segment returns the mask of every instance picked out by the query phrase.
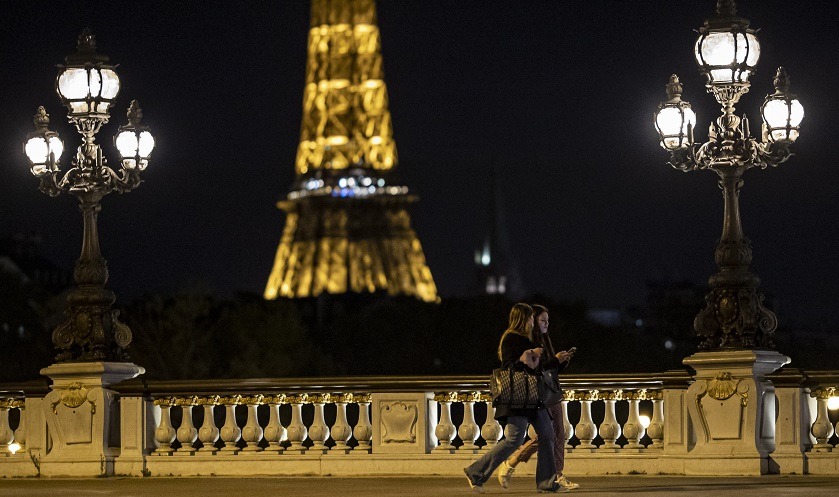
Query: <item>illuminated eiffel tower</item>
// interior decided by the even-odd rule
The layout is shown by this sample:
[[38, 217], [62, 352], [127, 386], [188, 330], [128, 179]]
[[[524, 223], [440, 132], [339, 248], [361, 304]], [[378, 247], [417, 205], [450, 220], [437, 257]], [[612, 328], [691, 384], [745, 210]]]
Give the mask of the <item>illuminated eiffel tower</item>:
[[382, 60], [374, 0], [312, 0], [301, 136], [296, 159], [296, 181], [286, 199], [277, 203], [286, 213], [286, 223], [264, 294], [265, 299], [314, 297], [324, 293], [333, 294], [386, 292], [391, 295], [406, 295], [430, 302], [438, 301], [437, 290], [420, 243], [411, 225], [408, 206], [417, 200], [395, 177], [397, 154], [392, 132], [386, 85], [383, 77]]

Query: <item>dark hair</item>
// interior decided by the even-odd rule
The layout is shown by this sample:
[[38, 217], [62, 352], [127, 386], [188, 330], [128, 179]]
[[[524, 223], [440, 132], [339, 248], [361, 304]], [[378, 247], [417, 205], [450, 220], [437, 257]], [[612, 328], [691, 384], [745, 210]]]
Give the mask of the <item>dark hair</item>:
[[547, 333], [543, 334], [537, 331], [538, 325], [535, 321], [543, 314], [548, 314], [548, 309], [544, 306], [536, 304], [530, 304], [534, 311], [534, 326], [531, 335], [531, 341], [539, 344], [546, 349], [546, 353], [554, 355], [553, 346]]

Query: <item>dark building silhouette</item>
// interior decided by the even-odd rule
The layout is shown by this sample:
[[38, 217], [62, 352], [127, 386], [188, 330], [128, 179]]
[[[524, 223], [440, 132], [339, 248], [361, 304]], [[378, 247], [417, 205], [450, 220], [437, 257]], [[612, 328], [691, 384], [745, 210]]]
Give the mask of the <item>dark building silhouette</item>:
[[0, 270], [16, 277], [21, 284], [30, 284], [51, 294], [59, 293], [71, 285], [71, 277], [70, 272], [60, 267], [47, 258], [41, 253], [39, 248], [41, 241], [40, 236], [36, 235], [15, 234], [11, 236], [0, 239]]

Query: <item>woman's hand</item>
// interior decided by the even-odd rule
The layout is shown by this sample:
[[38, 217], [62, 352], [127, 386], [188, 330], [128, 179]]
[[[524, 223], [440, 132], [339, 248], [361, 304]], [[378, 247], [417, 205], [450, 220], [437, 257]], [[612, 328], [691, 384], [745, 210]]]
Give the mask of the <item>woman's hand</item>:
[[576, 351], [576, 348], [573, 348], [566, 351], [561, 351], [556, 354], [556, 357], [560, 363], [568, 361], [571, 359]]
[[520, 358], [520, 361], [530, 368], [534, 369], [538, 367], [540, 361], [540, 357], [542, 353], [543, 348], [535, 348], [524, 351]]

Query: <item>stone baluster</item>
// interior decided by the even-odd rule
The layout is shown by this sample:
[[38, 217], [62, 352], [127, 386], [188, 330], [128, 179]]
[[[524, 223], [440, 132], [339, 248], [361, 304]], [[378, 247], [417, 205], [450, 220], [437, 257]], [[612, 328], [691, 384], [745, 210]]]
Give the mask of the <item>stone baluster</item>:
[[663, 450], [664, 426], [664, 410], [663, 391], [657, 390], [658, 391], [648, 392], [647, 396], [653, 403], [653, 412], [649, 427], [647, 429], [647, 433], [650, 437], [652, 441], [648, 449]]
[[220, 400], [219, 396], [211, 396], [199, 398], [197, 404], [203, 406], [204, 419], [201, 427], [198, 431], [199, 440], [202, 444], [201, 451], [209, 451], [214, 454], [216, 452], [215, 443], [219, 439], [220, 431], [215, 424], [214, 415], [214, 407], [218, 405]]
[[25, 408], [25, 400], [22, 399], [13, 401], [13, 407], [18, 407], [20, 415], [18, 427], [14, 432], [14, 442], [20, 446], [17, 452], [25, 452], [27, 437], [27, 418]]
[[327, 453], [330, 449], [324, 444], [330, 436], [330, 430], [325, 421], [324, 410], [324, 405], [332, 401], [331, 394], [325, 393], [312, 396], [312, 403], [314, 406], [314, 416], [313, 421], [309, 429], [309, 437], [314, 444], [309, 448], [308, 453]]
[[435, 434], [440, 444], [432, 450], [436, 452], [445, 452], [454, 453], [456, 449], [452, 444], [452, 440], [456, 437], [456, 428], [451, 419], [451, 403], [458, 400], [457, 392], [446, 392], [444, 393], [436, 393], [434, 399], [440, 406], [441, 413], [439, 421], [435, 430]]
[[576, 434], [581, 443], [574, 450], [584, 450], [593, 451], [598, 448], [592, 442], [597, 435], [597, 429], [592, 417], [591, 410], [591, 402], [599, 399], [599, 393], [596, 389], [591, 391], [581, 391], [576, 393], [575, 397], [581, 404], [581, 415], [580, 420], [576, 427]]
[[238, 425], [236, 419], [236, 407], [242, 403], [242, 395], [233, 395], [235, 396], [224, 397], [220, 399], [220, 403], [225, 406], [225, 421], [220, 431], [220, 436], [224, 444], [220, 450], [227, 452], [239, 453], [239, 449], [236, 444], [241, 437], [242, 431]]
[[640, 443], [640, 439], [644, 436], [645, 429], [640, 420], [639, 409], [640, 400], [646, 399], [646, 390], [642, 390], [631, 392], [626, 392], [625, 397], [629, 402], [629, 413], [627, 421], [624, 426], [623, 432], [628, 442], [624, 447], [624, 451], [628, 449], [633, 450], [643, 449], [645, 447]]
[[269, 421], [264, 430], [264, 436], [269, 445], [268, 450], [273, 452], [282, 453], [284, 448], [280, 443], [286, 439], [286, 430], [282, 425], [280, 420], [279, 409], [280, 405], [286, 403], [287, 399], [286, 394], [280, 394], [268, 397], [265, 400], [269, 407]]
[[15, 400], [7, 398], [0, 400], [0, 451], [5, 452], [9, 451], [9, 446], [15, 439], [13, 430], [11, 429], [9, 417], [9, 412]]
[[155, 430], [154, 438], [158, 445], [154, 453], [160, 455], [171, 455], [175, 450], [170, 446], [176, 437], [176, 431], [173, 427], [171, 421], [170, 409], [175, 403], [175, 398], [162, 398], [154, 400], [154, 405], [160, 409], [160, 421]]
[[834, 433], [834, 425], [829, 421], [828, 402], [831, 396], [835, 395], [835, 390], [833, 387], [824, 389], [819, 388], [811, 391], [811, 396], [817, 399], [816, 418], [811, 427], [811, 433], [817, 442], [812, 449], [815, 452], [832, 452], [832, 445], [829, 444], [829, 440]]
[[344, 393], [336, 395], [333, 399], [336, 405], [336, 420], [331, 430], [331, 435], [336, 445], [331, 449], [330, 453], [335, 454], [346, 454], [350, 452], [352, 448], [347, 445], [348, 440], [352, 435], [352, 430], [348, 423], [346, 411], [347, 404], [354, 402], [354, 397], [352, 393]]
[[258, 452], [264, 450], [257, 444], [262, 440], [264, 432], [263, 428], [258, 424], [258, 414], [257, 410], [264, 400], [264, 396], [260, 394], [242, 398], [242, 403], [246, 405], [248, 414], [246, 423], [242, 431], [242, 439], [247, 443], [242, 451], [253, 452]]
[[623, 399], [622, 390], [606, 391], [600, 393], [600, 397], [603, 401], [605, 405], [605, 412], [604, 419], [599, 428], [599, 433], [605, 443], [600, 447], [600, 451], [615, 452], [621, 448], [616, 442], [617, 438], [621, 435], [621, 428], [616, 418], [615, 407], [616, 402]]
[[475, 402], [479, 402], [481, 398], [480, 392], [472, 392], [459, 395], [458, 400], [463, 403], [464, 409], [464, 416], [463, 421], [458, 429], [458, 433], [463, 443], [459, 450], [465, 452], [477, 453], [481, 448], [474, 443], [480, 435], [480, 426], [475, 422], [474, 409]]
[[354, 397], [358, 405], [359, 413], [358, 421], [353, 430], [353, 435], [358, 443], [358, 446], [354, 449], [354, 453], [371, 453], [372, 428], [372, 424], [370, 420], [369, 409], [371, 401], [371, 394], [355, 394]]
[[286, 453], [303, 454], [307, 451], [303, 444], [308, 436], [308, 431], [302, 420], [302, 408], [303, 404], [309, 403], [309, 398], [308, 394], [301, 394], [288, 397], [292, 410], [292, 417], [290, 423], [287, 428], [287, 436], [292, 446], [286, 449]]
[[481, 395], [480, 400], [486, 404], [487, 408], [487, 413], [485, 422], [481, 428], [481, 435], [484, 439], [486, 443], [481, 450], [491, 450], [500, 439], [503, 433], [501, 425], [495, 418], [495, 409], [492, 404], [491, 396], [485, 393]]
[[198, 431], [194, 425], [193, 420], [193, 408], [198, 402], [198, 397], [193, 396], [182, 398], [175, 398], [174, 405], [181, 407], [182, 413], [182, 421], [176, 433], [178, 441], [182, 444], [177, 454], [193, 455], [196, 449], [192, 446], [196, 440], [198, 435]]
[[571, 450], [571, 449], [568, 443], [570, 439], [574, 436], [574, 428], [570, 421], [568, 414], [568, 402], [574, 400], [575, 394], [574, 390], [564, 391], [563, 396], [563, 401], [562, 399], [561, 404], [563, 419], [562, 421], [565, 429], [565, 444], [566, 450]]

